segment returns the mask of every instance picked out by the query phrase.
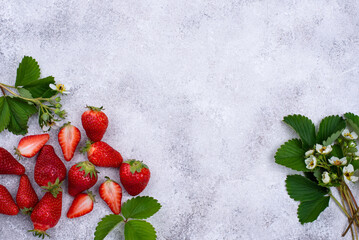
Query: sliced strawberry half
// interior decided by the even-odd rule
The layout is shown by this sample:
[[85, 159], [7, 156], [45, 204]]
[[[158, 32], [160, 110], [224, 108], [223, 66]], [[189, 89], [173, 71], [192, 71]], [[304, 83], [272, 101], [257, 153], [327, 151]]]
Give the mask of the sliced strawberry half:
[[77, 195], [76, 196], [73, 201], [71, 206], [67, 214], [67, 217], [70, 218], [76, 218], [85, 215], [89, 213], [93, 210], [93, 206], [95, 201], [95, 197], [90, 191], [86, 193], [81, 193]]
[[110, 208], [113, 213], [116, 214], [120, 214], [121, 210], [122, 189], [120, 185], [109, 178], [105, 177], [107, 180], [103, 183], [101, 185], [99, 189], [100, 196], [107, 204]]
[[50, 138], [49, 134], [41, 134], [39, 135], [30, 135], [22, 138], [19, 143], [17, 148], [16, 151], [17, 154], [25, 157], [30, 158], [36, 155], [47, 142]]
[[70, 161], [73, 157], [76, 149], [81, 139], [81, 134], [80, 130], [69, 122], [64, 125], [60, 131], [58, 135], [58, 140], [62, 150], [64, 157], [66, 161]]

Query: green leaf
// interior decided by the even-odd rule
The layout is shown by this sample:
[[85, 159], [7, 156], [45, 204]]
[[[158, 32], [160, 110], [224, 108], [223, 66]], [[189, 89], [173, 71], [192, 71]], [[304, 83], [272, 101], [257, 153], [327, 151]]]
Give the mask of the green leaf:
[[153, 226], [149, 223], [145, 221], [141, 220], [130, 220], [132, 221], [128, 221], [125, 225], [125, 240], [156, 240], [157, 236], [156, 237], [156, 232]]
[[319, 128], [317, 136], [317, 142], [326, 146], [332, 144], [340, 135], [345, 128], [346, 124], [343, 118], [337, 115], [336, 116], [332, 115], [334, 116], [329, 116], [324, 118], [321, 122]]
[[300, 137], [302, 141], [305, 148], [311, 147], [314, 146], [315, 142], [316, 142], [315, 127], [312, 121], [306, 117], [301, 115], [291, 115], [284, 117], [283, 121], [293, 128], [297, 133]]
[[52, 90], [49, 86], [49, 84], [55, 84], [54, 77], [50, 76], [45, 78], [29, 82], [22, 87], [25, 88], [29, 91], [30, 91], [33, 97], [36, 98], [41, 97], [48, 98], [53, 96], [58, 93], [57, 92], [57, 91]]
[[119, 215], [112, 214], [105, 216], [98, 224], [94, 233], [95, 237], [94, 240], [101, 240], [105, 238], [111, 230], [115, 228], [118, 224], [124, 221], [123, 217]]
[[297, 212], [299, 220], [301, 224], [312, 222], [317, 219], [321, 212], [325, 210], [325, 208], [327, 208], [329, 204], [330, 197], [324, 197], [311, 201], [301, 202], [298, 208]]
[[24, 88], [18, 88], [18, 91], [20, 95], [21, 96], [25, 98], [29, 98], [29, 99], [33, 98], [31, 92]]
[[141, 197], [132, 198], [124, 203], [123, 204], [121, 209], [123, 216], [127, 219], [131, 218], [140, 219], [145, 219], [150, 217], [156, 213], [161, 207], [157, 200], [151, 197], [145, 196]]
[[9, 131], [17, 135], [21, 134], [23, 135], [27, 133], [28, 126], [27, 125], [29, 117], [33, 114], [37, 112], [37, 108], [32, 104], [30, 104], [27, 102], [19, 98], [15, 97], [5, 97], [5, 101], [6, 101], [9, 107], [10, 116], [10, 120], [8, 125], [7, 128]]
[[15, 86], [17, 87], [19, 86], [23, 86], [31, 82], [39, 79], [40, 75], [40, 69], [38, 64], [34, 58], [28, 56], [24, 56], [17, 70], [17, 74]]
[[353, 160], [351, 163], [353, 166], [355, 170], [359, 169], [359, 160]]
[[9, 106], [7, 102], [5, 97], [0, 97], [0, 132], [7, 128], [8, 125], [10, 121], [10, 113]]
[[348, 112], [349, 113], [344, 114], [344, 116], [349, 124], [358, 135], [359, 135], [359, 116], [356, 115], [352, 113]]
[[327, 188], [321, 187], [317, 185], [317, 184], [303, 176], [299, 175], [288, 175], [286, 181], [286, 188], [289, 196], [293, 199], [297, 201], [310, 201], [318, 199], [329, 193], [329, 189]]
[[336, 144], [332, 146], [332, 150], [330, 154], [332, 154], [329, 156], [334, 156], [340, 158], [344, 157], [343, 156], [343, 153], [341, 147], [338, 145]]
[[309, 171], [306, 167], [304, 160], [305, 151], [302, 148], [302, 144], [300, 140], [298, 139], [292, 139], [283, 144], [277, 151], [275, 155], [275, 161], [276, 163], [298, 171]]

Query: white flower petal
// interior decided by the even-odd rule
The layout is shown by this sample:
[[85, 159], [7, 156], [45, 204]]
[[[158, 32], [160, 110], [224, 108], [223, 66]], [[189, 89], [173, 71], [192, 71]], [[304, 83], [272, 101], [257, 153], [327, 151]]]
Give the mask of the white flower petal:
[[332, 156], [329, 160], [328, 158], [329, 163], [333, 165], [335, 165], [335, 162], [339, 160], [340, 159], [334, 156]]
[[347, 163], [347, 159], [348, 158], [344, 157], [340, 159], [341, 163], [341, 165], [346, 165]]
[[330, 181], [330, 177], [328, 172], [326, 170], [322, 175], [322, 180], [324, 184], [328, 184]]
[[354, 182], [358, 181], [358, 177], [354, 176], [351, 176], [350, 179], [353, 183]]
[[351, 133], [351, 134], [353, 138], [353, 140], [356, 140], [358, 137], [358, 135], [354, 132]]
[[314, 150], [312, 148], [310, 151], [309, 149], [306, 153], [305, 151], [305, 157], [309, 157], [309, 156], [314, 154]]
[[49, 84], [49, 87], [54, 90], [58, 90], [57, 89], [56, 85], [52, 84]]
[[316, 144], [316, 146], [315, 147], [317, 152], [321, 153], [320, 150], [321, 150], [323, 146], [320, 144]]

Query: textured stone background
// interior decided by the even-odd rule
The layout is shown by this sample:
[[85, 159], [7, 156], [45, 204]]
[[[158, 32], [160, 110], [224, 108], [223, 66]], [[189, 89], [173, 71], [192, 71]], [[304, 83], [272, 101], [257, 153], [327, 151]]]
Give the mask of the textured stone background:
[[[43, 76], [53, 75], [57, 81], [72, 86], [72, 93], [63, 99], [64, 107], [69, 113], [68, 119], [81, 129], [80, 118], [86, 104], [105, 107], [110, 123], [104, 140], [121, 152], [125, 158], [135, 158], [145, 161], [152, 171], [152, 179], [143, 194], [156, 197], [164, 207], [150, 220], [158, 232], [158, 239], [176, 240], [181, 239], [338, 239], [347, 222], [333, 202], [316, 222], [302, 226], [298, 222], [296, 216], [297, 203], [288, 197], [284, 187], [284, 178], [292, 171], [274, 164], [273, 156], [277, 148], [287, 139], [295, 137], [294, 132], [281, 122], [283, 116], [295, 113], [307, 115], [317, 124], [323, 116], [352, 111], [358, 114], [359, 1], [198, 1], [93, 1], [89, 0], [61, 1], [14, 1], [3, 1], [0, 6], [0, 82], [11, 83], [15, 80], [17, 66], [23, 55], [33, 56], [40, 64]], [[92, 239], [96, 223], [110, 211], [99, 197], [92, 213], [79, 219], [68, 220], [65, 215], [73, 199], [66, 194], [63, 203], [63, 216], [56, 227], [48, 231], [53, 240]], [[25, 231], [33, 227], [27, 216], [0, 216], [0, 239], [32, 239], [31, 235]], [[0, 135], [0, 145], [11, 151], [21, 138], [3, 131]], [[0, 176], [0, 180], [15, 197], [19, 178], [15, 176]], [[101, 176], [95, 192], [105, 175], [119, 180], [117, 170], [101, 168]], [[32, 181], [35, 159], [22, 160]], [[61, 152], [56, 139], [57, 131], [52, 131], [50, 142], [61, 157]], [[30, 134], [41, 132], [33, 117], [30, 122]], [[77, 153], [67, 167], [86, 158]], [[112, 232], [107, 239], [120, 239], [121, 233]], [[358, 186], [353, 189], [359, 195]], [[130, 197], [125, 193], [123, 201]], [[38, 195], [44, 194], [37, 188]]]

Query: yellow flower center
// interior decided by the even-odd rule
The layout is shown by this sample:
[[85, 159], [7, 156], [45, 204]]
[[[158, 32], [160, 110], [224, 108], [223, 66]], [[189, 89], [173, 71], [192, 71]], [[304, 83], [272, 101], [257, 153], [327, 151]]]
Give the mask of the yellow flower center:
[[314, 166], [314, 161], [311, 161], [309, 165], [312, 167]]
[[63, 92], [66, 90], [65, 86], [62, 84], [58, 84], [56, 85], [57, 91], [58, 91], [62, 93]]
[[341, 161], [339, 160], [335, 160], [334, 163], [334, 165], [338, 165], [336, 166], [341, 165]]
[[352, 134], [350, 133], [345, 133], [344, 136], [347, 137], [353, 138]]

